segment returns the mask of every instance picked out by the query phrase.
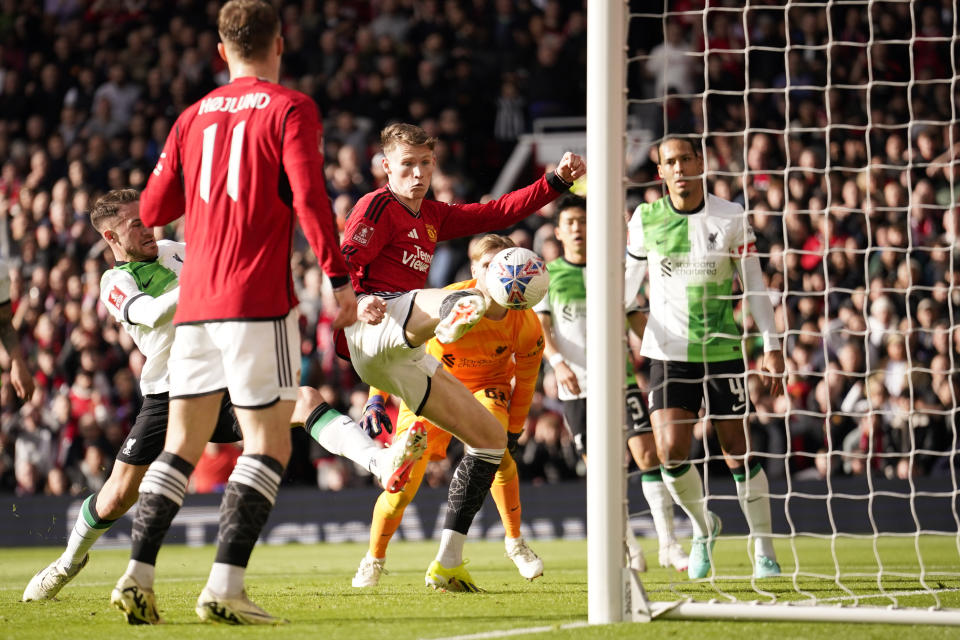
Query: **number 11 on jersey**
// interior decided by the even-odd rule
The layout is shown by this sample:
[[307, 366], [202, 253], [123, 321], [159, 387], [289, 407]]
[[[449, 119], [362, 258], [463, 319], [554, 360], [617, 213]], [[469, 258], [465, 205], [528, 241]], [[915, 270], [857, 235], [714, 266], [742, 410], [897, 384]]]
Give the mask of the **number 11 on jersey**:
[[[236, 202], [238, 198], [239, 182], [239, 171], [246, 120], [238, 123], [232, 130], [228, 163], [226, 192], [228, 196]], [[211, 177], [214, 149], [218, 124], [214, 123], [203, 130], [200, 182], [200, 196], [205, 202], [209, 203], [211, 185]]]

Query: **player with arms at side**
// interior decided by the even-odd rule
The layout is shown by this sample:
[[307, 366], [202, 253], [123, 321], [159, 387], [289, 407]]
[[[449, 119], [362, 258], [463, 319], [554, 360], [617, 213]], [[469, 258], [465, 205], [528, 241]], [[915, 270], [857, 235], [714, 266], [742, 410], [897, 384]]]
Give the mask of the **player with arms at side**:
[[[50, 600], [87, 565], [89, 550], [137, 501], [141, 481], [148, 467], [162, 451], [168, 423], [169, 393], [168, 359], [174, 335], [173, 316], [179, 296], [179, 277], [186, 251], [186, 244], [166, 240], [156, 241], [151, 228], [142, 225], [139, 213], [139, 193], [134, 189], [113, 190], [97, 201], [91, 211], [91, 222], [113, 253], [116, 263], [101, 278], [100, 299], [107, 310], [126, 330], [145, 357], [140, 385], [144, 400], [136, 420], [117, 457], [110, 475], [103, 487], [84, 501], [61, 557], [36, 574], [25, 589], [22, 600]], [[395, 469], [401, 465], [403, 443], [398, 440], [390, 449], [382, 449], [353, 421], [339, 419], [320, 425], [312, 424], [311, 434], [323, 445], [334, 451], [338, 442], [363, 443], [349, 447], [355, 461], [378, 474], [386, 487]], [[236, 442], [242, 438], [229, 400], [225, 395], [211, 442]], [[301, 387], [291, 424], [311, 423], [307, 417], [323, 406], [319, 393], [310, 387]], [[119, 594], [119, 602], [140, 592], [145, 603], [143, 616], [157, 618], [152, 591], [132, 580]], [[151, 562], [156, 552], [150, 544], [138, 544], [131, 562]]]
[[470, 525], [487, 494], [504, 455], [506, 439], [501, 423], [452, 375], [443, 369], [437, 359], [426, 353], [424, 344], [435, 335], [445, 345], [455, 341], [483, 316], [487, 306], [483, 294], [477, 290], [449, 291], [423, 288], [437, 242], [508, 227], [555, 199], [586, 171], [582, 158], [567, 152], [554, 170], [530, 185], [484, 204], [449, 205], [426, 198], [435, 166], [434, 139], [412, 124], [393, 124], [381, 132], [384, 156], [382, 163], [389, 184], [361, 198], [347, 219], [342, 248], [356, 290], [362, 294], [357, 309], [361, 321], [345, 330], [345, 340], [352, 363], [362, 379], [371, 386], [399, 397], [416, 413], [462, 440], [467, 451], [454, 473], [448, 496], [448, 508], [437, 558], [429, 567], [424, 581], [433, 588], [477, 591], [477, 587], [463, 565], [462, 549]]
[[[559, 398], [563, 404], [564, 422], [571, 434], [578, 452], [586, 460], [586, 400], [587, 394], [586, 361], [586, 291], [585, 286], [586, 250], [586, 199], [570, 193], [557, 202], [555, 235], [562, 245], [563, 255], [547, 265], [551, 280], [548, 294], [535, 309], [543, 325], [546, 342], [545, 356], [553, 369], [557, 380]], [[627, 447], [642, 474], [642, 488], [653, 518], [659, 541], [659, 565], [685, 571], [688, 557], [674, 537], [673, 501], [662, 481], [657, 453], [645, 400], [636, 382], [632, 367], [627, 360], [628, 382], [625, 398], [628, 424]], [[639, 571], [646, 571], [646, 561], [628, 522], [625, 536], [631, 567]], [[627, 319], [633, 329], [642, 336], [645, 317], [634, 304], [627, 309]]]
[[[754, 244], [755, 237], [741, 206], [704, 192], [703, 161], [697, 142], [669, 135], [659, 145], [658, 175], [666, 182], [668, 195], [652, 203], [641, 203], [629, 222], [626, 299], [635, 297], [645, 273], [649, 273], [650, 312], [640, 353], [651, 360], [650, 391], [651, 416], [665, 484], [691, 520], [695, 534], [687, 573], [693, 579], [706, 577], [711, 567], [711, 551], [722, 526], [718, 517], [706, 509], [700, 474], [688, 461], [694, 424], [705, 400], [707, 415], [715, 428], [728, 465], [736, 481], [738, 498], [755, 541], [754, 577], [763, 578], [781, 574], [771, 539], [771, 517], [768, 481], [761, 464], [749, 457], [745, 424], [750, 408], [740, 330], [733, 319], [733, 279], [737, 267], [751, 314], [762, 334], [765, 350], [761, 368], [765, 372], [770, 393], [779, 394], [784, 366], [772, 305], [767, 294]], [[648, 262], [657, 266], [648, 270]]]
[[[142, 197], [142, 220], [148, 227], [166, 224], [185, 214], [185, 238], [189, 251], [181, 276], [181, 295], [174, 320], [177, 326], [170, 356], [170, 418], [164, 451], [145, 473], [133, 536], [135, 546], [145, 539], [158, 548], [183, 500], [188, 479], [211, 433], [224, 390], [229, 392], [244, 438], [244, 449], [226, 486], [222, 502], [217, 554], [206, 585], [197, 601], [196, 612], [202, 620], [235, 624], [274, 624], [283, 622], [248, 600], [243, 581], [250, 555], [272, 508], [290, 452], [289, 424], [296, 397], [300, 355], [290, 254], [297, 218], [325, 273], [330, 277], [339, 306], [334, 326], [352, 325], [356, 317], [356, 301], [337, 242], [334, 220], [325, 189], [319, 144], [322, 132], [317, 107], [309, 97], [278, 84], [283, 43], [275, 7], [261, 0], [231, 0], [220, 8], [218, 52], [228, 65], [231, 81], [186, 109], [175, 122]], [[152, 564], [142, 563], [139, 569], [122, 576], [116, 588], [121, 592], [128, 576], [152, 588]]]
[[[442, 363], [500, 423], [507, 434], [507, 450], [495, 475], [491, 490], [504, 526], [506, 551], [524, 578], [532, 580], [543, 574], [543, 563], [524, 541], [520, 529], [522, 515], [517, 470], [513, 457], [533, 398], [543, 350], [543, 339], [539, 320], [532, 310], [509, 310], [491, 300], [483, 318], [458, 341], [445, 345], [434, 338], [427, 342], [427, 352]], [[428, 452], [415, 465], [407, 485], [400, 493], [381, 493], [375, 506], [370, 533], [370, 546], [352, 581], [354, 587], [376, 586], [384, 569], [386, 549], [402, 518], [405, 508], [415, 497], [429, 460], [445, 459], [452, 435], [430, 424], [428, 429]], [[485, 275], [492, 258], [501, 250], [515, 246], [509, 238], [489, 233], [472, 243], [470, 250], [472, 280], [456, 283], [444, 288], [450, 290], [479, 289], [486, 294]], [[377, 430], [389, 427], [389, 418], [383, 409], [384, 395], [372, 387], [363, 423], [371, 425]], [[420, 419], [402, 402], [399, 413], [396, 438]]]

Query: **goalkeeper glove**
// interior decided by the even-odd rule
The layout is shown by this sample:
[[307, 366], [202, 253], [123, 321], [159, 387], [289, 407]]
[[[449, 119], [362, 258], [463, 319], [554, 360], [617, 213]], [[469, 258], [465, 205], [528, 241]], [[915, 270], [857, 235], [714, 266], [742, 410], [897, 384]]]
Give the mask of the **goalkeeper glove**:
[[507, 450], [510, 454], [513, 459], [516, 460], [516, 453], [519, 447], [519, 440], [522, 435], [523, 431], [519, 432], [507, 432]]
[[368, 400], [364, 408], [364, 412], [360, 424], [370, 437], [375, 439], [385, 431], [388, 435], [393, 433], [393, 424], [385, 408], [383, 395], [373, 395]]

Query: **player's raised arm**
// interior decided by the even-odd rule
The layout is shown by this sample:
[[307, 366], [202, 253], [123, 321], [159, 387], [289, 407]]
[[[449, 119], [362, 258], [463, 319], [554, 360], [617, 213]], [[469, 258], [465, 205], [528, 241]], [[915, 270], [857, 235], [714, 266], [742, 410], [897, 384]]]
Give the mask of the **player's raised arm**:
[[447, 205], [448, 209], [443, 225], [439, 230], [439, 241], [505, 228], [519, 221], [537, 211], [569, 190], [575, 180], [585, 175], [586, 166], [581, 156], [567, 151], [555, 170], [547, 173], [533, 184], [506, 194], [495, 200], [485, 203], [477, 203], [458, 205]]

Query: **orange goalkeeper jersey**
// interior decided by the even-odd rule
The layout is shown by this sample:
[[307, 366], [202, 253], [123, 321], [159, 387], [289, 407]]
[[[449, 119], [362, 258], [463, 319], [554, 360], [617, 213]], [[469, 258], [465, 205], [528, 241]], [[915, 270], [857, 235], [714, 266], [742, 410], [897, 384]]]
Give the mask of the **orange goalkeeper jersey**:
[[[519, 431], [523, 427], [533, 396], [544, 347], [542, 328], [539, 320], [533, 309], [521, 310], [508, 310], [503, 320], [492, 320], [485, 317], [461, 338], [452, 344], [443, 344], [434, 338], [427, 343], [427, 351], [438, 359], [448, 371], [458, 379], [472, 392], [495, 386], [509, 388], [515, 377], [509, 408], [510, 431]], [[476, 280], [450, 284], [446, 289], [468, 289], [476, 287]]]

